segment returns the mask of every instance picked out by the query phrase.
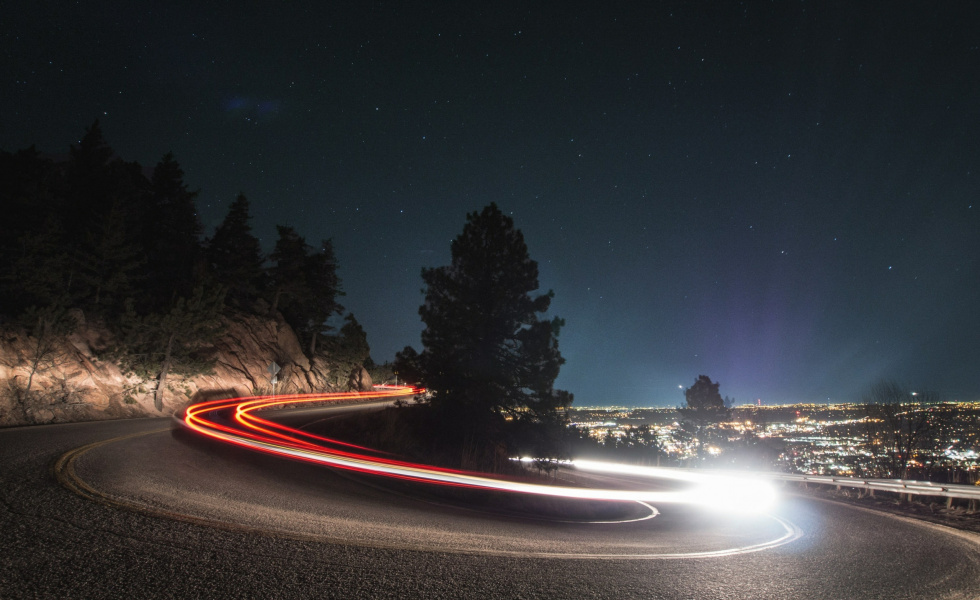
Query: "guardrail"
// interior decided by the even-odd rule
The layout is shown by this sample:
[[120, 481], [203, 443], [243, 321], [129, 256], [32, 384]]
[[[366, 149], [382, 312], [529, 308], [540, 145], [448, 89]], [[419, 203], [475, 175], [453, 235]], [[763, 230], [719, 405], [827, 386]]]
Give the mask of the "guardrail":
[[980, 486], [956, 484], [942, 484], [913, 480], [869, 479], [816, 475], [790, 474], [774, 474], [773, 478], [777, 480], [840, 486], [891, 492], [895, 493], [976, 500], [980, 500]]

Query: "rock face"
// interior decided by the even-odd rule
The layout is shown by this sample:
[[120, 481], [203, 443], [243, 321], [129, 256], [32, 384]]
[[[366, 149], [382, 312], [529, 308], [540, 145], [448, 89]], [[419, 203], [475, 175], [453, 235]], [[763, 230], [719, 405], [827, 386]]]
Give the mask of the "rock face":
[[348, 384], [348, 389], [355, 391], [369, 391], [373, 389], [373, 384], [372, 379], [367, 369], [362, 366], [352, 371], [349, 377]]
[[[153, 398], [157, 381], [122, 372], [115, 362], [106, 357], [104, 351], [112, 346], [112, 336], [104, 327], [84, 322], [83, 316], [78, 313], [79, 327], [72, 335], [44, 344], [18, 330], [0, 330], [0, 426], [147, 416], [173, 415], [193, 401], [273, 393], [268, 367], [273, 361], [282, 368], [277, 377], [276, 393], [306, 393], [333, 390], [328, 382], [330, 371], [327, 359], [319, 355], [310, 360], [303, 352], [295, 331], [281, 319], [242, 316], [226, 322], [226, 333], [214, 344], [213, 355], [215, 362], [212, 373], [187, 377], [171, 373], [167, 379], [162, 410], [155, 409]], [[365, 370], [359, 369], [350, 375], [350, 389], [371, 390], [371, 379]]]

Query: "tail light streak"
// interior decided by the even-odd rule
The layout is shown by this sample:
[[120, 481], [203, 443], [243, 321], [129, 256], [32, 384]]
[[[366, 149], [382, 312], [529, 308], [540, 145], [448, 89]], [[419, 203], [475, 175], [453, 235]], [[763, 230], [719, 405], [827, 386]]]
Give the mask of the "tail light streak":
[[407, 386], [379, 386], [374, 392], [249, 397], [210, 401], [189, 406], [181, 421], [190, 429], [220, 441], [272, 454], [354, 471], [436, 484], [576, 499], [690, 504], [735, 511], [765, 511], [775, 502], [776, 494], [771, 484], [757, 479], [688, 471], [679, 469], [641, 467], [596, 461], [568, 461], [571, 465], [580, 470], [677, 481], [690, 485], [679, 491], [598, 489], [538, 484], [508, 480], [481, 473], [456, 470], [386, 458], [385, 453], [342, 441], [315, 435], [259, 417], [252, 413], [271, 407], [351, 400], [379, 399], [403, 397], [421, 391]]

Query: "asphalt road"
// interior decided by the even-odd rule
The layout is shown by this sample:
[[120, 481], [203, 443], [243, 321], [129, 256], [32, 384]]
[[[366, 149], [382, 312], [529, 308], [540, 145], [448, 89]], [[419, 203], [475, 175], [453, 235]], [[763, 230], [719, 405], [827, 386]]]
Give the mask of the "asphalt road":
[[[661, 507], [657, 517], [631, 522], [589, 523], [583, 513], [539, 505], [521, 515], [500, 513], [493, 501], [474, 511], [458, 501], [403, 485], [393, 487], [370, 477], [340, 474], [321, 467], [219, 446], [171, 430], [170, 420], [154, 419], [0, 429], [0, 598], [582, 598], [834, 598], [980, 598], [980, 537], [935, 526], [811, 499], [787, 497], [771, 516], [726, 518], [674, 507]], [[632, 507], [616, 518], [642, 518], [645, 509]]]

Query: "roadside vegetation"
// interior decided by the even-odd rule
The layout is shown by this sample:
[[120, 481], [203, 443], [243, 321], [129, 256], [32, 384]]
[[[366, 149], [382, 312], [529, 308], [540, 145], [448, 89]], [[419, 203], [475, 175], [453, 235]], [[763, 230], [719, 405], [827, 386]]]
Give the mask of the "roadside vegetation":
[[[345, 314], [336, 259], [330, 239], [309, 243], [290, 225], [278, 225], [275, 246], [267, 255], [251, 231], [249, 201], [243, 193], [231, 202], [227, 215], [210, 238], [204, 238], [195, 203], [198, 193], [190, 188], [174, 155], [167, 153], [151, 168], [120, 158], [104, 139], [97, 120], [64, 159], [44, 156], [32, 147], [14, 152], [0, 151], [0, 202], [5, 212], [0, 229], [0, 327], [30, 340], [27, 374], [1, 382], [6, 409], [28, 414], [34, 406], [73, 402], [72, 373], [60, 373], [59, 361], [69, 349], [65, 338], [85, 325], [95, 324], [107, 333], [107, 344], [98, 349], [99, 359], [117, 362], [123, 372], [141, 377], [140, 389], [153, 391], [158, 411], [170, 376], [207, 373], [212, 363], [210, 349], [228, 323], [243, 315], [281, 316], [297, 334], [308, 358], [320, 357], [335, 376], [338, 389], [346, 386], [352, 371], [373, 366], [363, 329], [349, 312], [340, 331], [331, 328], [332, 320]], [[35, 379], [42, 374], [65, 376], [64, 389], [40, 389]]]

